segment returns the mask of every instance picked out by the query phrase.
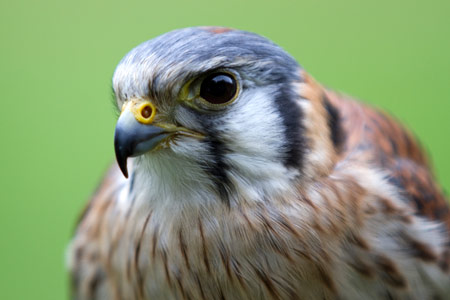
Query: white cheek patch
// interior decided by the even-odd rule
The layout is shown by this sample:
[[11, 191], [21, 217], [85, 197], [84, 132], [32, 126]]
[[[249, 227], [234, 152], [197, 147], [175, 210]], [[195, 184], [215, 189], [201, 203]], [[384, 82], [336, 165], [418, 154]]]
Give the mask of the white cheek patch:
[[222, 118], [223, 124], [220, 128], [216, 128], [220, 133], [220, 138], [224, 143], [228, 150], [225, 154], [225, 162], [231, 167], [228, 173], [235, 185], [240, 189], [240, 193], [244, 192], [252, 198], [257, 199], [288, 189], [293, 178], [299, 175], [299, 171], [289, 170], [285, 167], [283, 157], [286, 152], [285, 130], [282, 119], [273, 99], [274, 92], [273, 87], [250, 89], [241, 94], [231, 109], [227, 112], [227, 116]]
[[265, 160], [280, 160], [280, 154], [284, 152], [284, 130], [282, 119], [271, 97], [274, 94], [272, 88], [265, 88], [251, 89], [242, 93], [231, 109], [227, 112], [227, 116], [223, 118], [224, 124], [220, 129], [224, 139], [233, 152], [247, 154], [250, 156]]

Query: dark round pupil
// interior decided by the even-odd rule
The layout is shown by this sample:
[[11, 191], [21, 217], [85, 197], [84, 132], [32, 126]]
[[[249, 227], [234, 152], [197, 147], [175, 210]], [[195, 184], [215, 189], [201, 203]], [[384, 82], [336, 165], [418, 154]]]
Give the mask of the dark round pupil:
[[147, 119], [148, 118], [152, 115], [152, 108], [150, 106], [146, 106], [142, 109], [141, 114], [142, 116]]
[[201, 97], [210, 103], [215, 104], [222, 104], [227, 102], [231, 100], [235, 95], [237, 88], [236, 82], [232, 76], [228, 74], [224, 73], [214, 73], [205, 78], [201, 85], [200, 94]]

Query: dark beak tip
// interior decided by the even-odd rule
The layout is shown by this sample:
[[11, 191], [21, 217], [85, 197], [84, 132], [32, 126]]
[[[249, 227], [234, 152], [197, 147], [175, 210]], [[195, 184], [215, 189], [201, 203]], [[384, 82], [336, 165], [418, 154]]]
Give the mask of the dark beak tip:
[[125, 178], [128, 178], [127, 161], [128, 156], [126, 152], [120, 145], [116, 137], [114, 145], [115, 147], [116, 160], [119, 167]]
[[126, 163], [123, 165], [121, 164], [119, 165], [120, 169], [122, 172], [125, 178], [128, 178], [128, 173]]
[[128, 178], [127, 161], [127, 156], [120, 155], [117, 151], [117, 148], [116, 150], [116, 160], [119, 167], [121, 171], [125, 177], [126, 178]]

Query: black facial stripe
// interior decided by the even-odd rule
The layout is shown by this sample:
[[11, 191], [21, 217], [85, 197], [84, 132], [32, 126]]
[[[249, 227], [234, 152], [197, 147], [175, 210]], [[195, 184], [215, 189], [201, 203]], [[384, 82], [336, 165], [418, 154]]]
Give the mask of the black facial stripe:
[[232, 184], [226, 172], [231, 168], [226, 162], [224, 158], [226, 153], [229, 151], [226, 147], [217, 137], [217, 133], [211, 125], [203, 119], [203, 126], [206, 133], [207, 137], [204, 141], [208, 146], [209, 151], [213, 161], [207, 160], [209, 161], [203, 165], [205, 169], [212, 177], [218, 193], [221, 199], [226, 202], [227, 205], [229, 205], [229, 196], [232, 189]]
[[[275, 96], [275, 103], [282, 119], [284, 130], [286, 150], [284, 154], [284, 162], [285, 166], [300, 169], [302, 166], [303, 161], [302, 161], [305, 150], [306, 144], [303, 132], [304, 132], [304, 127], [301, 122], [303, 113], [300, 108], [295, 102], [296, 95], [289, 84], [283, 83], [280, 87]], [[289, 82], [286, 78], [281, 82]]]
[[328, 115], [328, 119], [327, 121], [330, 131], [330, 137], [337, 151], [340, 151], [343, 143], [344, 138], [344, 134], [342, 128], [340, 120], [340, 116], [338, 111], [335, 106], [332, 105], [326, 97], [324, 97], [323, 100], [324, 105]]
[[130, 181], [129, 189], [129, 193], [130, 195], [133, 191], [135, 182], [136, 174], [135, 172], [131, 172]]

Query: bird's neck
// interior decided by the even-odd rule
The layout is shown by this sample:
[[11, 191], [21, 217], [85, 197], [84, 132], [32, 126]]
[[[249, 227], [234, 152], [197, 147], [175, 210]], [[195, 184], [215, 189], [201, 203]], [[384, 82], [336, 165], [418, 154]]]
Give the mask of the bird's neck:
[[[295, 170], [289, 170], [281, 163], [270, 161], [260, 161], [251, 157], [235, 158], [232, 170], [227, 170], [227, 182], [218, 182], [200, 165], [181, 157], [163, 154], [137, 158], [132, 161], [131, 174], [127, 191], [127, 199], [134, 199], [138, 202], [134, 204], [159, 210], [168, 209], [173, 212], [191, 210], [197, 211], [202, 210], [214, 209], [223, 205], [231, 206], [236, 205], [275, 201], [279, 198], [292, 192], [292, 187], [299, 179], [299, 172]], [[259, 165], [264, 165], [263, 169], [256, 167]], [[219, 188], [218, 184], [225, 185]], [[222, 194], [224, 189], [227, 194]]]

